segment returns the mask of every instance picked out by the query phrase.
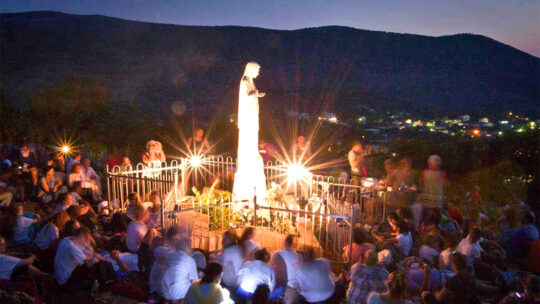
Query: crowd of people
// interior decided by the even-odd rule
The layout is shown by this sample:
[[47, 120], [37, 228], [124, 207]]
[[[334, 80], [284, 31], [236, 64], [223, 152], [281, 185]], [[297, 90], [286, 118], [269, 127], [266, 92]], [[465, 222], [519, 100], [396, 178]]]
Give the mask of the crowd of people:
[[[51, 295], [79, 291], [94, 299], [107, 290], [141, 302], [156, 303], [326, 303], [536, 303], [540, 301], [540, 247], [536, 217], [530, 207], [514, 198], [489, 214], [476, 186], [463, 198], [446, 198], [447, 179], [439, 155], [428, 156], [426, 169], [417, 174], [408, 158], [386, 160], [384, 164], [387, 176], [379, 183], [387, 189], [387, 216], [385, 221], [373, 226], [354, 224], [352, 243], [341, 250], [341, 258], [325, 259], [316, 248], [298, 245], [298, 235], [286, 235], [281, 250], [270, 252], [259, 243], [256, 228], [251, 227], [223, 232], [221, 250], [210, 252], [192, 246], [189, 233], [177, 227], [162, 229], [161, 197], [154, 190], [143, 197], [131, 192], [127, 197], [125, 211], [113, 210], [103, 198], [101, 165], [94, 169], [92, 160], [79, 153], [68, 156], [57, 151], [48, 154], [44, 146], [23, 144], [18, 146], [4, 146], [1, 151], [2, 163], [0, 191], [1, 216], [0, 261], [0, 291], [23, 292], [42, 302], [55, 302]], [[361, 159], [370, 149], [355, 141], [348, 155], [352, 179], [361, 179], [369, 175]], [[149, 168], [156, 168], [166, 159], [159, 141], [149, 141], [141, 158]], [[132, 161], [121, 155], [110, 155], [106, 164], [129, 170]], [[198, 131], [190, 142], [196, 148], [210, 148], [202, 134]], [[309, 155], [309, 144], [301, 137], [294, 146], [298, 154]], [[273, 147], [265, 142], [260, 147], [271, 155]]]

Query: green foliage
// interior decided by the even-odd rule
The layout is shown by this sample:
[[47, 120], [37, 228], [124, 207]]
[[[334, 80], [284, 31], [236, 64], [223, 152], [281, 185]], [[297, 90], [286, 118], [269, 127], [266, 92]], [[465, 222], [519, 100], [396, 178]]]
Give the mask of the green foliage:
[[[192, 190], [195, 195], [196, 205], [201, 206], [200, 213], [209, 215], [209, 231], [218, 231], [225, 230], [237, 221], [237, 218], [232, 211], [230, 206], [221, 205], [220, 202], [228, 202], [231, 197], [231, 193], [226, 191], [216, 191], [215, 188], [219, 180], [216, 180], [209, 189], [200, 193], [194, 186]], [[214, 206], [218, 205], [218, 207]]]
[[76, 130], [80, 130], [84, 135], [91, 138], [103, 130], [104, 126], [101, 122], [107, 114], [110, 106], [110, 90], [99, 83], [95, 80], [83, 78], [65, 77], [58, 83], [39, 92], [30, 99], [30, 114], [32, 121], [40, 123], [37, 127], [33, 128], [34, 135], [40, 137], [46, 137], [61, 132]]

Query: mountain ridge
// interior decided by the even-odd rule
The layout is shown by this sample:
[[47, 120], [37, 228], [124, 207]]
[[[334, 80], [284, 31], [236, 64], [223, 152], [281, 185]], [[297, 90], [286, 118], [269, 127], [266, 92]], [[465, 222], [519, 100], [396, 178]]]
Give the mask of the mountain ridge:
[[154, 110], [159, 116], [168, 113], [173, 102], [182, 100], [193, 110], [201, 110], [234, 112], [238, 81], [246, 61], [257, 60], [262, 66], [259, 86], [269, 92], [268, 103], [280, 105], [280, 109], [292, 108], [296, 110], [316, 113], [325, 110], [352, 116], [360, 114], [347, 111], [357, 104], [366, 104], [380, 111], [397, 110], [437, 114], [484, 113], [508, 110], [537, 111], [540, 98], [540, 58], [485, 36], [465, 33], [437, 37], [366, 30], [339, 26], [329, 26], [291, 30], [278, 30], [237, 26], [192, 26], [134, 21], [99, 15], [75, 15], [57, 12], [0, 13], [0, 92], [5, 98], [21, 105], [39, 89], [55, 83], [67, 74], [97, 79], [112, 90], [114, 101], [134, 104]]

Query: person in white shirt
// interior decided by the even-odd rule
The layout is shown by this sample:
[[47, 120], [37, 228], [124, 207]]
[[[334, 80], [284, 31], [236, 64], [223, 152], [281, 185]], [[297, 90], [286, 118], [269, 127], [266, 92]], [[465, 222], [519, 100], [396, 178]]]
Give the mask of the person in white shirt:
[[250, 261], [254, 259], [254, 254], [257, 250], [261, 249], [260, 248], [259, 244], [255, 241], [257, 236], [256, 229], [253, 227], [249, 227], [244, 230], [240, 240], [240, 245], [242, 248], [246, 261]]
[[34, 241], [37, 247], [42, 250], [51, 248], [60, 237], [60, 233], [64, 228], [65, 224], [70, 220], [70, 218], [67, 212], [62, 210], [56, 214], [50, 219], [48, 223], [43, 226], [38, 232]]
[[183, 300], [189, 288], [194, 281], [198, 279], [198, 275], [195, 260], [190, 255], [191, 250], [190, 239], [186, 238], [182, 238], [177, 242], [175, 251], [168, 254], [165, 260], [164, 266], [165, 270], [162, 276], [159, 286], [159, 291], [162, 297], [167, 300], [174, 301]]
[[6, 250], [6, 243], [4, 238], [0, 236], [0, 280], [12, 280], [17, 279], [13, 276], [17, 273], [27, 273], [31, 276], [37, 279], [48, 279], [49, 275], [40, 271], [31, 264], [35, 261], [36, 257], [32, 255], [30, 258], [22, 259], [4, 254]]
[[285, 286], [285, 292], [283, 300], [285, 304], [289, 304], [296, 303], [298, 300], [297, 283], [296, 274], [300, 267], [302, 262], [300, 255], [295, 252], [297, 244], [297, 236], [290, 234], [286, 236], [284, 243], [284, 250], [278, 251], [273, 254], [270, 264], [274, 269], [276, 273], [276, 279], [278, 286]]
[[427, 236], [425, 240], [423, 245], [419, 248], [419, 252], [418, 253], [419, 257], [427, 260], [431, 262], [432, 265], [435, 265], [435, 263], [438, 259], [438, 257], [440, 253], [436, 248], [438, 248], [438, 241], [435, 237], [431, 236]]
[[159, 288], [161, 279], [163, 274], [165, 270], [165, 260], [168, 254], [175, 251], [176, 245], [180, 235], [179, 230], [175, 227], [168, 229], [165, 238], [165, 244], [154, 249], [154, 260], [149, 274], [149, 278], [150, 292], [160, 294]]
[[398, 235], [396, 236], [397, 246], [404, 255], [405, 256], [409, 256], [410, 252], [412, 248], [413, 242], [411, 233], [409, 231], [407, 224], [403, 221], [399, 221], [396, 226], [396, 231]]
[[328, 301], [334, 293], [335, 289], [335, 276], [331, 272], [327, 260], [320, 258], [316, 258], [314, 248], [308, 248], [303, 255], [303, 263], [301, 267], [297, 272], [297, 282], [300, 295], [309, 303], [315, 303]]
[[254, 255], [255, 259], [254, 261], [249, 261], [242, 266], [238, 272], [237, 279], [236, 279], [238, 287], [237, 292], [237, 298], [240, 302], [249, 300], [253, 295], [257, 287], [257, 286], [266, 284], [272, 291], [276, 285], [276, 277], [274, 269], [267, 264], [270, 260], [270, 255], [267, 250], [264, 248], [256, 251]]
[[479, 227], [475, 227], [468, 236], [461, 241], [457, 247], [456, 251], [462, 254], [466, 257], [467, 261], [467, 265], [469, 266], [471, 270], [474, 270], [474, 263], [476, 259], [480, 259], [483, 251], [482, 247], [479, 245], [482, 240], [481, 235], [481, 231]]
[[136, 252], [138, 251], [142, 241], [147, 233], [148, 229], [145, 222], [148, 218], [148, 214], [145, 208], [141, 206], [137, 206], [135, 210], [135, 220], [129, 223], [126, 234], [126, 245], [128, 249], [132, 252]]
[[94, 202], [99, 202], [101, 199], [101, 181], [99, 176], [92, 167], [90, 158], [86, 158], [83, 162], [82, 173], [83, 178], [82, 183], [82, 189], [90, 189], [87, 191], [90, 191]]
[[63, 285], [69, 282], [78, 283], [85, 282], [93, 282], [97, 279], [101, 285], [104, 285], [110, 278], [114, 276], [114, 271], [112, 265], [106, 261], [101, 255], [95, 254], [90, 246], [91, 238], [90, 230], [84, 226], [82, 226], [74, 232], [73, 236], [67, 237], [61, 240], [57, 249], [54, 263], [55, 277], [58, 284]]
[[75, 202], [74, 197], [68, 194], [63, 194], [63, 196], [59, 199], [61, 199], [60, 203], [58, 203], [55, 209], [51, 215], [49, 216], [51, 217], [57, 214], [58, 212], [63, 211], [67, 211], [67, 210], [70, 206], [75, 205]]
[[413, 304], [413, 302], [409, 300], [406, 300], [407, 280], [406, 276], [402, 271], [398, 270], [391, 273], [388, 278], [386, 282], [388, 288], [388, 292], [380, 293], [373, 291], [369, 293], [366, 302], [368, 304], [385, 304], [389, 303], [396, 304]]
[[32, 225], [38, 223], [40, 220], [39, 215], [34, 215], [37, 217], [33, 219], [28, 217], [24, 213], [24, 209], [22, 205], [16, 205], [14, 211], [14, 215], [15, 221], [14, 219], [13, 234], [13, 241], [17, 244], [26, 244], [31, 242], [33, 238], [33, 231], [31, 228]]
[[222, 283], [227, 287], [232, 289], [236, 289], [236, 277], [238, 272], [240, 268], [244, 263], [244, 258], [243, 253], [241, 247], [237, 243], [237, 236], [232, 232], [228, 231], [224, 233], [222, 240], [223, 251], [218, 257], [218, 259], [221, 264], [223, 268]]

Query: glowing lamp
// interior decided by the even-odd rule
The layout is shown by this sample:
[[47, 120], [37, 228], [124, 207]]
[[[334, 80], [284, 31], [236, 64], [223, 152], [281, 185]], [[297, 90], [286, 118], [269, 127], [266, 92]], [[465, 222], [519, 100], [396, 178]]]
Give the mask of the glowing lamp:
[[473, 132], [474, 135], [479, 135], [480, 134], [480, 130], [478, 129], [474, 129]]
[[198, 167], [202, 164], [202, 160], [199, 156], [195, 155], [189, 159], [190, 166], [193, 167]]
[[68, 154], [70, 151], [70, 147], [66, 145], [65, 145], [61, 147], [61, 152], [65, 154]]
[[302, 165], [297, 163], [293, 163], [289, 165], [288, 164], [287, 172], [287, 176], [289, 180], [296, 181], [300, 180], [305, 177], [306, 177], [310, 174], [309, 170]]

